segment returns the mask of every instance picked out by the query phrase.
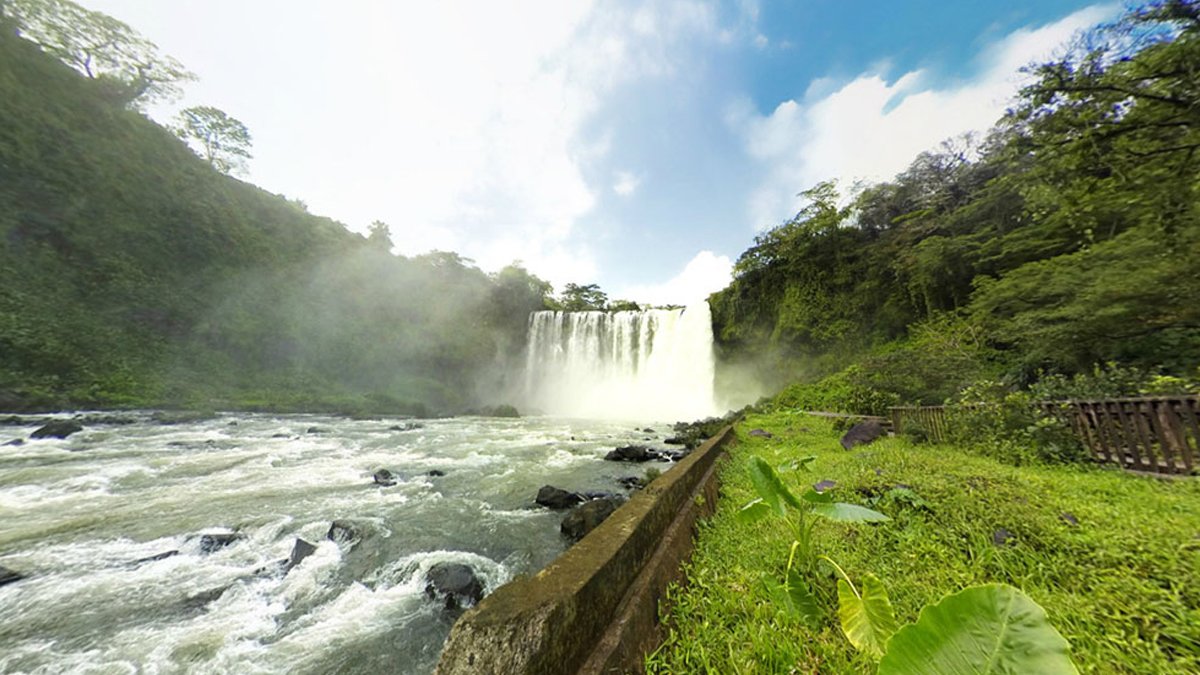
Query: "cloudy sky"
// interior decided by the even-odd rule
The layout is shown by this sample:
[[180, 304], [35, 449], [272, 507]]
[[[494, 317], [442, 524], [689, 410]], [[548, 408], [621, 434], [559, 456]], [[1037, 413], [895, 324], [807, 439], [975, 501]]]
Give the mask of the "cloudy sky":
[[[177, 106], [212, 104], [248, 124], [255, 141], [248, 180], [363, 232], [374, 219], [389, 222], [398, 253], [456, 250], [489, 271], [515, 260], [554, 283], [598, 283], [612, 296], [657, 303], [682, 302], [726, 285], [730, 266], [758, 232], [783, 222], [800, 208], [796, 194], [821, 180], [883, 180], [903, 169], [917, 153], [965, 131], [986, 128], [999, 116], [1018, 85], [1018, 67], [1051, 54], [1074, 32], [1115, 15], [1119, 6], [1064, 0], [909, 0], [861, 4], [830, 0], [757, 1], [653, 0], [640, 2], [545, 0], [329, 1], [304, 0], [81, 0], [82, 4], [123, 19], [200, 76]], [[156, 109], [153, 116], [169, 120], [173, 109]]]

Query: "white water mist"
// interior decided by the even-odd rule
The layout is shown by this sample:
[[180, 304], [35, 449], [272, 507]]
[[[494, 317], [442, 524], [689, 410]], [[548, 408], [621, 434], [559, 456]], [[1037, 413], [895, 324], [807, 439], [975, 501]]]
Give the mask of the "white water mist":
[[530, 318], [526, 373], [527, 405], [550, 414], [576, 417], [664, 421], [702, 418], [716, 413], [713, 390], [715, 371], [710, 309], [706, 303], [697, 303], [684, 309], [610, 312], [535, 312]]

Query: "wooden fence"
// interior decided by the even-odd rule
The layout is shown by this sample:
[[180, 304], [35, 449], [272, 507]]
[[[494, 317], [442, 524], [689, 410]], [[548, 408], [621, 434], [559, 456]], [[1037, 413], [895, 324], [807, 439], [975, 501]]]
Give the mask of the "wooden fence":
[[[1193, 396], [1175, 397], [1150, 397], [1044, 402], [1036, 404], [1043, 413], [1063, 419], [1097, 460], [1118, 463], [1131, 470], [1168, 474], [1192, 474], [1196, 467], [1196, 460], [1200, 455], [1200, 397]], [[906, 421], [920, 425], [928, 433], [930, 440], [941, 442], [947, 440], [947, 418], [944, 406], [910, 406], [891, 408], [893, 426], [897, 433], [902, 433]]]

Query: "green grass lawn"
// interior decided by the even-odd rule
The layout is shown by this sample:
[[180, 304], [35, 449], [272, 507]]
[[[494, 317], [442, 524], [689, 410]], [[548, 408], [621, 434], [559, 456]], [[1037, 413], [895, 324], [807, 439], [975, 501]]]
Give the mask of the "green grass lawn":
[[[1112, 468], [1063, 466], [1011, 467], [945, 446], [917, 445], [893, 437], [844, 452], [828, 420], [785, 412], [750, 416], [738, 425], [738, 443], [730, 448], [732, 459], [722, 470], [722, 497], [716, 515], [701, 528], [685, 589], [672, 589], [663, 617], [671, 629], [665, 644], [646, 661], [650, 673], [874, 673], [875, 661], [855, 651], [843, 635], [831, 610], [818, 631], [775, 609], [762, 580], [766, 577], [782, 580], [793, 535], [785, 522], [774, 518], [746, 524], [734, 517], [740, 507], [755, 497], [748, 473], [749, 458], [757, 454], [775, 467], [794, 457], [817, 455], [810, 472], [780, 472], [793, 491], [825, 479], [836, 481], [835, 500], [865, 505], [888, 514], [893, 520], [878, 525], [817, 522], [814, 538], [817, 551], [835, 559], [856, 582], [868, 571], [878, 575], [887, 587], [900, 624], [915, 621], [922, 606], [976, 583], [1003, 582], [1020, 588], [1045, 608], [1054, 626], [1070, 642], [1072, 659], [1083, 673], [1200, 673], [1200, 480], [1168, 481], [1131, 475]], [[775, 434], [771, 440], [747, 435], [757, 427]], [[914, 496], [890, 491], [897, 485], [910, 487]], [[833, 589], [832, 576], [817, 582]]]

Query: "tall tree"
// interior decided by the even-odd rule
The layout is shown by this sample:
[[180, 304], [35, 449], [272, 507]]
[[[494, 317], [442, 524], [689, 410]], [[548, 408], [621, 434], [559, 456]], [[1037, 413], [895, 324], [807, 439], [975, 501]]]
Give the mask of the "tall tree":
[[564, 311], [600, 311], [605, 309], [607, 304], [607, 295], [595, 284], [580, 285], [571, 283], [566, 284], [562, 293], [561, 304]]
[[393, 246], [393, 243], [389, 225], [383, 221], [377, 220], [370, 223], [367, 241], [370, 246], [384, 252], [390, 252]]
[[177, 117], [177, 123], [173, 128], [176, 134], [190, 145], [215, 168], [224, 173], [246, 171], [245, 160], [250, 159], [251, 136], [249, 131], [243, 123], [212, 106], [195, 106], [181, 111]]
[[160, 53], [157, 46], [124, 23], [101, 12], [89, 10], [69, 0], [7, 0], [0, 10], [15, 22], [19, 34], [41, 46], [43, 50], [104, 86], [113, 100], [121, 104], [141, 108], [158, 100], [174, 100], [181, 94], [180, 83], [195, 79], [195, 75], [187, 70], [175, 59]]

